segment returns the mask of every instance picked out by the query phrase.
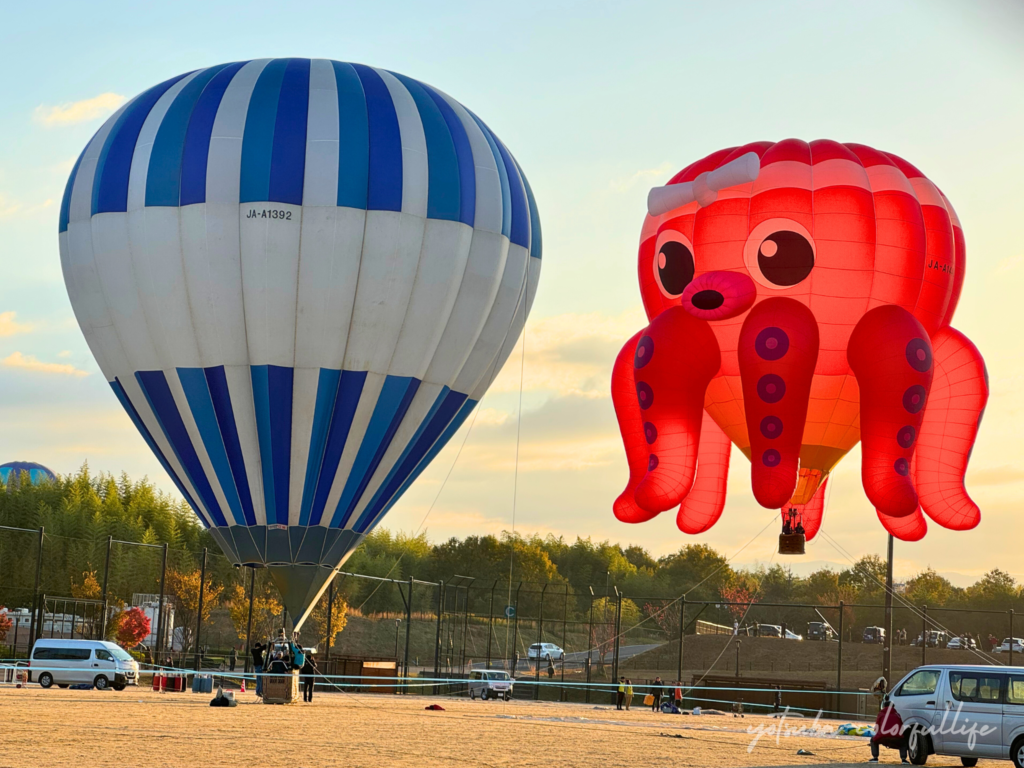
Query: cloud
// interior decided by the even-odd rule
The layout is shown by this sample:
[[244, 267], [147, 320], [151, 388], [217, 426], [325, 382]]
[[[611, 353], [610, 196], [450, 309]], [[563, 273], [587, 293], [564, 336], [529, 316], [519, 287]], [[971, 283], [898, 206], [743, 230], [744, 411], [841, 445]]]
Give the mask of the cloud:
[[989, 486], [1010, 484], [1024, 481], [1024, 470], [1010, 466], [1002, 466], [989, 469], [982, 469], [970, 471], [967, 477], [967, 481], [970, 486]]
[[33, 327], [29, 324], [18, 323], [15, 318], [17, 314], [13, 311], [9, 311], [0, 313], [0, 337], [8, 337], [33, 331]]
[[60, 358], [68, 358], [72, 355], [70, 350], [64, 350], [60, 352], [56, 355]]
[[666, 180], [664, 177], [669, 174], [673, 167], [672, 162], [666, 162], [655, 168], [639, 170], [628, 177], [611, 181], [609, 187], [612, 191], [619, 192], [623, 192], [627, 191], [640, 183], [651, 186], [656, 183], [660, 185]]
[[31, 355], [25, 355], [18, 351], [16, 351], [0, 361], [0, 365], [7, 367], [41, 373], [84, 377], [89, 375], [89, 373], [70, 364], [48, 363], [39, 360]]
[[[524, 391], [549, 393], [558, 396], [576, 396], [588, 398], [606, 398], [610, 396], [610, 375], [612, 363], [625, 341], [646, 324], [643, 310], [638, 307], [618, 315], [607, 315], [600, 313], [570, 313], [543, 318], [529, 323], [525, 334], [526, 356], [523, 384]], [[524, 342], [523, 337], [489, 390], [495, 392], [518, 392], [520, 385], [520, 367], [517, 363]]]
[[1017, 255], [1004, 258], [996, 265], [993, 273], [997, 275], [1015, 272], [1024, 262], [1024, 254]]
[[54, 204], [54, 200], [49, 198], [38, 204], [26, 206], [19, 202], [0, 196], [0, 219], [9, 218], [15, 216], [28, 217], [48, 209]]
[[92, 98], [53, 106], [41, 105], [34, 110], [33, 117], [34, 121], [45, 126], [50, 127], [71, 125], [94, 120], [111, 114], [126, 101], [126, 97], [112, 92], [106, 92]]

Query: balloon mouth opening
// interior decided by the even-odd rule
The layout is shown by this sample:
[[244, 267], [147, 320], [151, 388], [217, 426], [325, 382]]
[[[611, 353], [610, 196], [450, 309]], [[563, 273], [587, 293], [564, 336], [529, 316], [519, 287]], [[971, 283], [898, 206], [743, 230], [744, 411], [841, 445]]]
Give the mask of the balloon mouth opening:
[[688, 313], [698, 318], [710, 321], [728, 319], [740, 315], [752, 306], [756, 298], [756, 287], [752, 279], [744, 272], [708, 272], [699, 276], [691, 282], [681, 296], [681, 304]]

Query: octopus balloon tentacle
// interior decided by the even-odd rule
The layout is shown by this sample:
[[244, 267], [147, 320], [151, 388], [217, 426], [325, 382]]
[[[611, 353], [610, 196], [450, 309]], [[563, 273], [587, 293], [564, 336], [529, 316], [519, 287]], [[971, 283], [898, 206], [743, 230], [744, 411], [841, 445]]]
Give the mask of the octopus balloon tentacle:
[[980, 519], [980, 510], [967, 494], [964, 483], [967, 464], [988, 397], [987, 375], [983, 359], [977, 349], [963, 334], [948, 326], [939, 330], [934, 338], [935, 372], [917, 443], [917, 460], [914, 467], [914, 481], [924, 512], [938, 524], [953, 530], [966, 530], [975, 527]]
[[862, 481], [884, 527], [897, 537], [915, 541], [926, 534], [925, 514], [944, 527], [961, 530], [977, 526], [981, 514], [964, 487], [964, 476], [988, 395], [984, 363], [975, 346], [950, 326], [962, 288], [966, 261], [963, 229], [949, 200], [920, 170], [901, 158], [864, 145], [790, 139], [723, 149], [695, 162], [650, 193], [639, 246], [638, 275], [649, 325], [625, 347], [613, 371], [613, 397], [630, 466], [630, 483], [614, 505], [619, 520], [639, 523], [679, 503], [678, 528], [688, 533], [702, 533], [718, 520], [724, 506], [729, 440], [751, 460], [754, 498], [769, 508], [798, 508], [809, 539], [820, 528], [825, 489], [831, 469], [863, 438]]
[[850, 339], [848, 357], [861, 391], [862, 480], [866, 494], [876, 508], [891, 517], [902, 517], [915, 512], [919, 502], [910, 473], [910, 465], [923, 419], [934, 368], [931, 344], [923, 327], [910, 312], [898, 306], [886, 305], [871, 310], [859, 322]]
[[818, 354], [819, 336], [814, 316], [806, 306], [791, 298], [773, 297], [757, 305], [747, 316], [740, 333], [738, 354], [750, 447], [752, 489], [760, 505], [770, 508], [779, 507], [792, 497], [797, 483], [801, 444], [804, 431], [812, 379]]
[[705, 409], [703, 414], [695, 477], [691, 489], [681, 503], [677, 516], [677, 526], [685, 533], [698, 534], [710, 529], [718, 520], [724, 510], [731, 449], [731, 441]]
[[[617, 519], [623, 522], [634, 523], [644, 522], [656, 516], [657, 512], [649, 512], [638, 506], [633, 494], [636, 487], [646, 474], [649, 456], [642, 413], [637, 397], [633, 368], [637, 345], [644, 331], [640, 331], [625, 344], [616, 359], [613, 369], [612, 398], [618, 419], [619, 429], [626, 449], [630, 472], [629, 483], [613, 504], [613, 511]], [[653, 438], [657, 432], [650, 431], [646, 434]]]
[[634, 373], [637, 401], [643, 415], [645, 439], [649, 446], [648, 472], [636, 487], [634, 496], [638, 505], [649, 512], [661, 512], [680, 504], [693, 485], [702, 425], [704, 396], [708, 384], [719, 369], [721, 360], [716, 340], [707, 322], [694, 317], [681, 308], [674, 308], [663, 313], [654, 320], [637, 343], [634, 358]]

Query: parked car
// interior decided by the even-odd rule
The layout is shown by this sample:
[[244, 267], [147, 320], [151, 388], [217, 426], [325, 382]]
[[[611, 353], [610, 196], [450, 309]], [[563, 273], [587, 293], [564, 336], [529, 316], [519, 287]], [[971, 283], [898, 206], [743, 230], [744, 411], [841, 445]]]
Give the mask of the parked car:
[[803, 636], [793, 632], [788, 629], [785, 629], [785, 639], [802, 641], [804, 638]]
[[555, 661], [563, 660], [564, 656], [564, 650], [555, 644], [549, 643], [535, 643], [528, 648], [528, 659], [539, 659]]
[[976, 650], [977, 648], [977, 644], [973, 638], [953, 637], [946, 645], [946, 649], [957, 650], [965, 649]]
[[782, 638], [782, 629], [781, 625], [761, 624], [756, 624], [755, 627], [756, 637], [765, 637]]
[[50, 688], [55, 684], [66, 689], [70, 684], [89, 683], [101, 690], [112, 687], [119, 692], [129, 685], [138, 685], [139, 664], [125, 651], [114, 643], [104, 641], [69, 639], [40, 638], [34, 644], [29, 664], [30, 672], [42, 688]]
[[817, 641], [830, 641], [837, 639], [837, 634], [833, 628], [828, 624], [824, 622], [808, 622], [807, 639]]
[[864, 629], [862, 636], [862, 642], [869, 644], [884, 644], [886, 635], [884, 628], [876, 626], [869, 626]]
[[[1001, 644], [992, 649], [994, 653], [998, 653], [1009, 652], [1011, 647], [1011, 638], [1004, 638]], [[1020, 653], [1024, 652], [1024, 639], [1020, 638], [1012, 638], [1012, 649], [1013, 653]]]
[[890, 699], [903, 721], [912, 764], [924, 765], [929, 755], [960, 757], [963, 766], [975, 766], [979, 758], [1011, 760], [1017, 768], [1024, 768], [1024, 667], [939, 665], [931, 665], [913, 670], [893, 687]]
[[496, 699], [510, 700], [512, 693], [514, 682], [507, 672], [498, 670], [475, 670], [470, 673], [468, 686], [470, 698], [475, 700], [478, 696], [481, 700]]
[[[929, 630], [926, 634], [927, 647], [945, 647], [951, 639], [949, 634], [942, 630]], [[911, 646], [921, 647], [922, 643], [922, 636], [919, 634], [917, 638], [911, 642]]]

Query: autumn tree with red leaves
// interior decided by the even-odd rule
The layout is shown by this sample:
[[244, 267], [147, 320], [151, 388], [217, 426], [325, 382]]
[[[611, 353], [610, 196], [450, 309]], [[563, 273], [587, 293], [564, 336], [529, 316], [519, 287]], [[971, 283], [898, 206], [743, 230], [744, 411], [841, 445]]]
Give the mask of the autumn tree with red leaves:
[[115, 617], [117, 642], [125, 648], [133, 648], [146, 639], [151, 630], [151, 622], [148, 616], [138, 607], [133, 607], [120, 613]]

